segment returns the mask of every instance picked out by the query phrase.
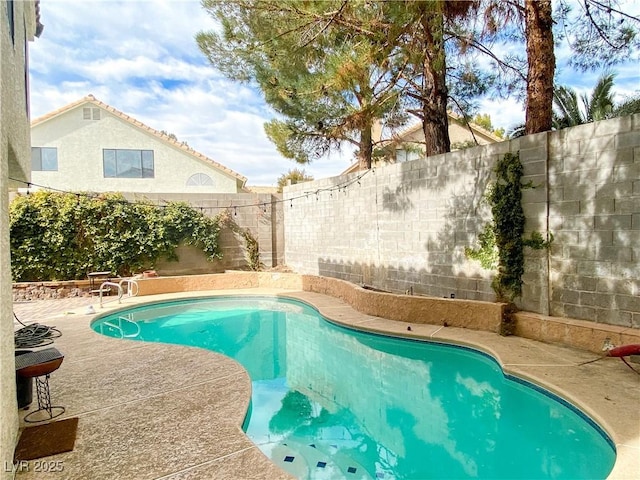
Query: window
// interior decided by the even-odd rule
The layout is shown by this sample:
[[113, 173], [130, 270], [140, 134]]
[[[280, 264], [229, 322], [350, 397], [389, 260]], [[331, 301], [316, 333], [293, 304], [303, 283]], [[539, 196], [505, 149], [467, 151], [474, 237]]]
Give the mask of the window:
[[188, 178], [186, 185], [189, 186], [213, 186], [213, 180], [207, 175], [203, 173], [197, 173]]
[[105, 178], [154, 178], [154, 152], [151, 150], [110, 149], [103, 149], [103, 172]]
[[100, 120], [100, 109], [98, 108], [92, 108], [84, 107], [83, 110], [83, 120]]
[[425, 157], [415, 150], [396, 149], [396, 163], [399, 163], [411, 161], [423, 158]]
[[53, 147], [32, 147], [32, 171], [57, 171], [58, 169], [57, 148]]

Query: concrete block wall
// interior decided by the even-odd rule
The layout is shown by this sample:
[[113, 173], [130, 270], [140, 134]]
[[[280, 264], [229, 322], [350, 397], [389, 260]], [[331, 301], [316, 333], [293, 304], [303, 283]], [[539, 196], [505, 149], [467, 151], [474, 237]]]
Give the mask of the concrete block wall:
[[549, 225], [556, 239], [550, 253], [550, 314], [618, 325], [640, 328], [640, 114], [579, 126], [549, 135]]
[[490, 286], [492, 274], [464, 256], [464, 247], [476, 247], [477, 236], [491, 214], [484, 196], [492, 178], [495, 161], [508, 152], [519, 152], [524, 169], [523, 206], [526, 218], [526, 236], [534, 231], [553, 234], [554, 240], [549, 250], [525, 249], [525, 267], [523, 293], [517, 304], [521, 309], [541, 314], [582, 319], [622, 326], [640, 327], [640, 146], [640, 114], [554, 132], [550, 132], [342, 176], [286, 187], [284, 195], [285, 263], [299, 273], [334, 277], [394, 292], [412, 291], [417, 294], [492, 301], [496, 298]]
[[[479, 300], [493, 300], [489, 273], [465, 258], [464, 248], [474, 244], [478, 232], [489, 217], [489, 209], [483, 199], [495, 159], [507, 152], [507, 143], [465, 150], [416, 161], [391, 165], [363, 173], [321, 180], [290, 187], [285, 190], [285, 260], [288, 266], [301, 273], [330, 276], [395, 292], [413, 289], [414, 293]], [[346, 184], [346, 188], [336, 189]]]
[[[131, 200], [144, 198], [148, 200], [162, 204], [168, 201], [184, 201], [212, 218], [227, 209], [235, 223], [242, 228], [248, 228], [259, 243], [260, 258], [264, 268], [270, 268], [282, 264], [284, 255], [283, 232], [283, 206], [279, 196], [268, 194], [243, 193], [239, 194], [205, 194], [195, 193], [191, 194], [149, 193], [143, 195], [124, 192], [125, 197]], [[227, 228], [223, 228], [220, 233], [220, 243], [223, 257], [218, 261], [208, 262], [202, 252], [192, 247], [180, 247], [178, 253], [180, 262], [161, 262], [156, 266], [160, 274], [165, 275], [207, 273], [214, 273], [236, 269], [244, 270], [248, 268], [244, 240]]]

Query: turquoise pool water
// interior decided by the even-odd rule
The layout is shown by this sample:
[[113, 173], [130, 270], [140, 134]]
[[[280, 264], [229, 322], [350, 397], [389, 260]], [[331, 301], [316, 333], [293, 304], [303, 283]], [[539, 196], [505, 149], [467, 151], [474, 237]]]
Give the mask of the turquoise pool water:
[[379, 336], [338, 327], [324, 320], [315, 309], [297, 301], [267, 297], [242, 297], [238, 296], [175, 301], [137, 307], [95, 320], [91, 328], [105, 335], [151, 342], [173, 343], [210, 349], [236, 359], [248, 370], [253, 386], [251, 405], [244, 426], [247, 435], [276, 463], [300, 478], [321, 479], [411, 479], [446, 478], [523, 479], [552, 478], [581, 479], [606, 478], [615, 460], [615, 450], [609, 438], [594, 422], [564, 401], [524, 381], [504, 375], [498, 364], [490, 357], [467, 348]]

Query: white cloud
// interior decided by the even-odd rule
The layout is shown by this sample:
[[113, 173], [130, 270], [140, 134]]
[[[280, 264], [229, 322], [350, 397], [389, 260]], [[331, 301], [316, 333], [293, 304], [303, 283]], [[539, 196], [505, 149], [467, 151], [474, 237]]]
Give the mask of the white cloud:
[[[247, 177], [249, 184], [274, 184], [282, 173], [297, 167], [318, 178], [336, 175], [348, 167], [352, 160], [353, 150], [350, 146], [310, 165], [300, 166], [280, 155], [264, 133], [263, 124], [275, 115], [263, 101], [260, 92], [250, 86], [229, 82], [213, 69], [198, 48], [194, 38], [197, 32], [217, 28], [198, 0], [48, 0], [41, 3], [41, 19], [46, 28], [41, 37], [30, 44], [31, 92], [32, 118], [40, 116], [90, 94], [158, 130], [166, 130], [204, 154]], [[510, 99], [498, 101], [482, 101], [480, 111], [491, 115], [494, 126], [509, 128], [524, 120], [523, 102]], [[616, 83], [616, 92], [631, 93], [638, 88], [637, 66], [620, 68]], [[580, 75], [588, 88], [595, 83]], [[571, 84], [571, 71], [561, 78]]]
[[479, 112], [488, 113], [491, 119], [493, 128], [503, 128], [508, 133], [515, 127], [525, 122], [525, 109], [524, 102], [513, 98], [508, 99], [492, 100], [486, 99], [480, 102]]

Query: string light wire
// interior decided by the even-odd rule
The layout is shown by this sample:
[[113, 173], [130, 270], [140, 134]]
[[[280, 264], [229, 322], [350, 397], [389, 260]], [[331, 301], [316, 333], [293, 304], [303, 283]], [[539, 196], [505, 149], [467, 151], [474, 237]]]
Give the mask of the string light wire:
[[[332, 192], [343, 190], [346, 195], [347, 188], [356, 183], [360, 186], [360, 180], [373, 170], [367, 170], [352, 179], [351, 179], [332, 186], [304, 192], [296, 196], [273, 201], [270, 203], [275, 204], [289, 202], [292, 209], [293, 207], [293, 201], [303, 198], [307, 198], [311, 194], [315, 194], [318, 201], [321, 192], [330, 192], [330, 198], [333, 198]], [[79, 202], [81, 196], [91, 199], [96, 199], [100, 197], [101, 193], [82, 192], [74, 192], [46, 186], [9, 177], [9, 180], [27, 185], [27, 190], [26, 194], [29, 195], [31, 187], [36, 187], [49, 191], [67, 194], [74, 194]], [[217, 210], [234, 209], [234, 214], [237, 215], [237, 210], [242, 208], [261, 207], [266, 214], [266, 202], [259, 202], [250, 204], [236, 205], [209, 207], [195, 207], [190, 204], [190, 208], [202, 210]], [[124, 204], [151, 206], [159, 208], [166, 208], [169, 202], [164, 201], [165, 205], [154, 205], [146, 202], [134, 201], [125, 200], [108, 200], [112, 202]]]

